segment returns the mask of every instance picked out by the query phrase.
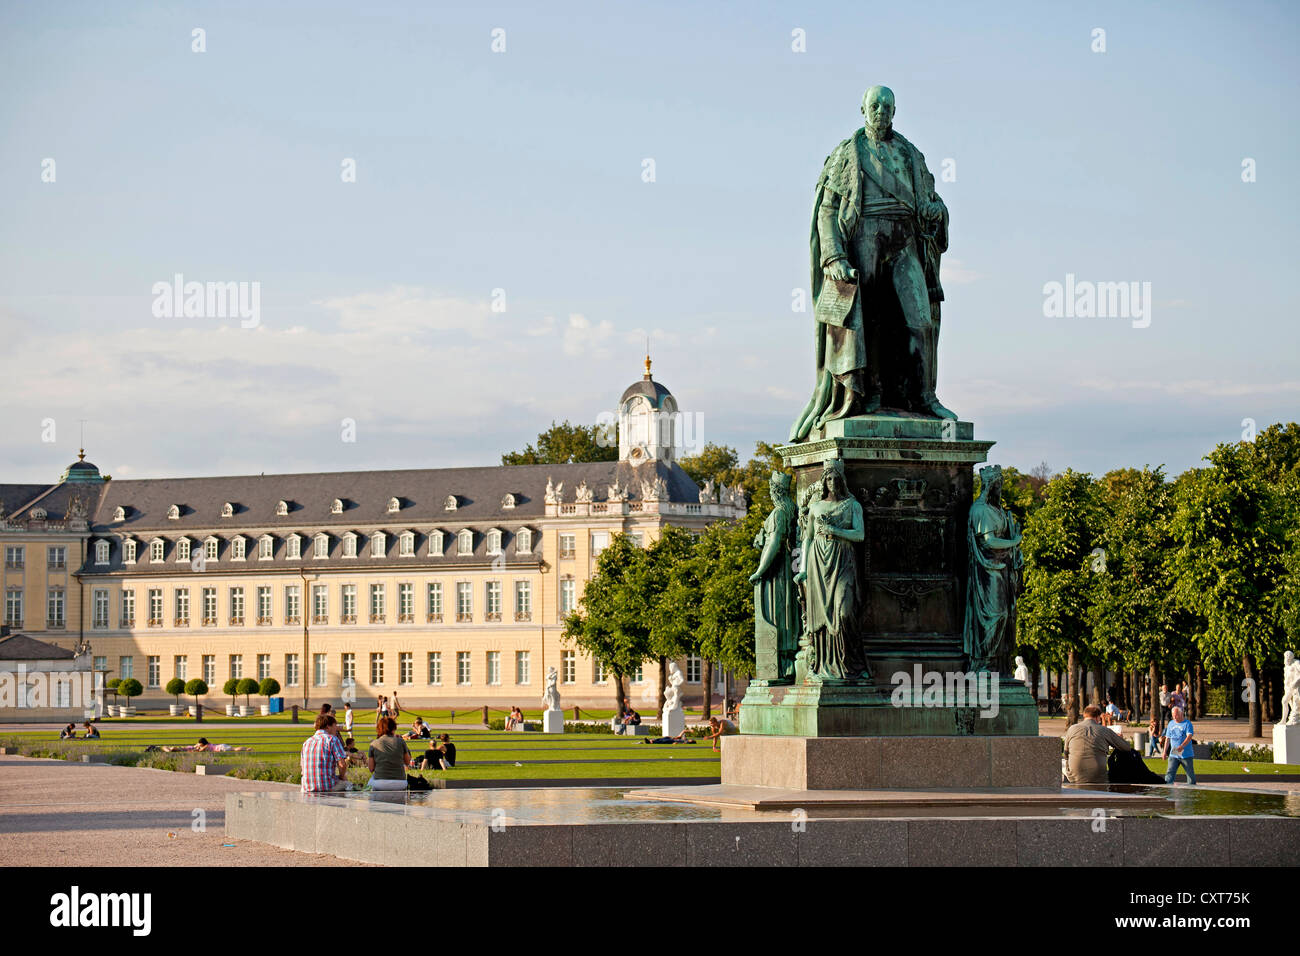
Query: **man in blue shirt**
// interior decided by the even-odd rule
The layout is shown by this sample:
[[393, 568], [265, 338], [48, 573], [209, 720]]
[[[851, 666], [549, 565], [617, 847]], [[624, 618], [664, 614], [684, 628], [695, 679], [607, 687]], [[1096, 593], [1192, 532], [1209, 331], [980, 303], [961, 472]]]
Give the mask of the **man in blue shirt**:
[[1196, 785], [1193, 762], [1193, 726], [1191, 722], [1184, 720], [1184, 713], [1182, 707], [1174, 706], [1172, 710], [1172, 720], [1166, 727], [1164, 735], [1169, 740], [1169, 749], [1168, 764], [1165, 779], [1166, 784], [1173, 784], [1179, 763], [1183, 764], [1188, 784]]

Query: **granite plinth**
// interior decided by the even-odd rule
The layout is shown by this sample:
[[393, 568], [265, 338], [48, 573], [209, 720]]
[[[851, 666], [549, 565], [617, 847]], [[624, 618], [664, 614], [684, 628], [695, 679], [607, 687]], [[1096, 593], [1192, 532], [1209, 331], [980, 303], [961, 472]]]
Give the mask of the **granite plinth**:
[[549, 710], [543, 712], [542, 729], [544, 733], [553, 733], [564, 734], [564, 718], [562, 710]]
[[1273, 763], [1287, 764], [1300, 763], [1300, 724], [1293, 725], [1275, 724], [1272, 731], [1273, 743]]
[[838, 737], [768, 736], [740, 734], [722, 739], [721, 778], [724, 785], [782, 788], [789, 790], [884, 790], [1018, 788], [1060, 789], [1060, 742], [1056, 738], [1032, 736], [934, 737]]

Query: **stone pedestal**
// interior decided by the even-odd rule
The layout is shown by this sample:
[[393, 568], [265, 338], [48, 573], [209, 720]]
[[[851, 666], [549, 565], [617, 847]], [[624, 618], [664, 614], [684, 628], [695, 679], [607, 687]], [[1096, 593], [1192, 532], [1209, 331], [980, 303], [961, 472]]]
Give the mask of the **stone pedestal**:
[[675, 736], [685, 730], [685, 718], [683, 708], [679, 707], [671, 709], [664, 709], [661, 716], [662, 730], [662, 736]]
[[902, 790], [935, 789], [971, 790], [1017, 788], [1059, 789], [1061, 780], [1060, 739], [1034, 736], [938, 737], [849, 737], [753, 736], [744, 734], [722, 738], [721, 777], [723, 786], [755, 786], [797, 790]]
[[1275, 724], [1273, 728], [1273, 763], [1281, 763], [1300, 764], [1300, 724], [1293, 725]]
[[564, 721], [563, 712], [559, 710], [543, 711], [543, 732], [548, 733], [564, 733]]

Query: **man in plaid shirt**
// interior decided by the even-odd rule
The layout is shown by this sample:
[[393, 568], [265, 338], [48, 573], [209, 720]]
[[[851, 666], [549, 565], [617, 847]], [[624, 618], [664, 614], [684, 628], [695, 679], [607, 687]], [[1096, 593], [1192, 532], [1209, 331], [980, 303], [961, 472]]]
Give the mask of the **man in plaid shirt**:
[[350, 789], [351, 785], [346, 780], [347, 754], [338, 736], [337, 721], [332, 714], [322, 713], [315, 720], [315, 733], [304, 742], [301, 753], [302, 792], [325, 792]]

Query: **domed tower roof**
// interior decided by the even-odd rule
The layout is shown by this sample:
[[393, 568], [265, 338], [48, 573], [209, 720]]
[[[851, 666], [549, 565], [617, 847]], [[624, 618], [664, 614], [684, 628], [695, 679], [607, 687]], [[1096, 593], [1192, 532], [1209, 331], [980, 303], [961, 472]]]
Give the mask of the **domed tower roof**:
[[671, 392], [662, 384], [653, 380], [651, 374], [651, 361], [648, 354], [645, 361], [645, 372], [642, 379], [632, 384], [625, 390], [620, 399], [620, 406], [634, 396], [643, 396], [647, 398], [655, 409], [662, 409], [664, 400], [671, 396]]
[[69, 465], [61, 477], [59, 482], [72, 483], [98, 483], [104, 481], [96, 465], [85, 460], [85, 454], [84, 449], [80, 449], [77, 461]]

